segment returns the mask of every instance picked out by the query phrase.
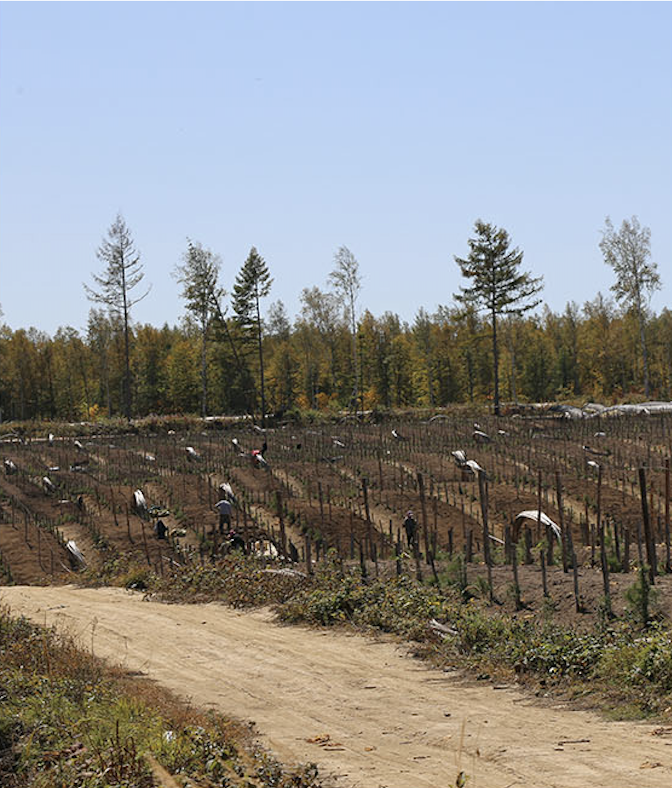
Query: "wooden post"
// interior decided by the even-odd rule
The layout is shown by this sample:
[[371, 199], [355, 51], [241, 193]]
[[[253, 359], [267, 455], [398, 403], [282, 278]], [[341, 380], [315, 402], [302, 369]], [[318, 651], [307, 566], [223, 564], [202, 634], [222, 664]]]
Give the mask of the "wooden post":
[[483, 524], [483, 554], [486, 565], [489, 588], [489, 596], [490, 602], [494, 602], [494, 593], [492, 575], [492, 566], [489, 541], [488, 516], [488, 499], [487, 480], [483, 471], [478, 472], [479, 493]]
[[361, 481], [364, 500], [366, 519], [366, 534], [369, 545], [370, 548], [372, 544], [371, 532], [372, 526], [370, 516], [367, 481], [366, 477], [362, 477]]
[[511, 552], [511, 559], [513, 575], [515, 604], [516, 610], [520, 610], [523, 606], [521, 596], [518, 573], [518, 563], [517, 552], [514, 544], [514, 548]]
[[624, 543], [622, 561], [622, 570], [625, 574], [629, 572], [630, 556], [630, 530], [628, 526], [625, 526], [624, 535]]
[[655, 547], [650, 520], [646, 489], [646, 473], [644, 467], [639, 467], [639, 480], [644, 531], [644, 538], [649, 566], [649, 575], [651, 584], [655, 584], [655, 577], [657, 573]]
[[111, 485], [110, 487], [111, 506], [115, 525], [115, 526], [119, 526], [117, 518], [116, 507], [115, 503], [113, 487]]
[[537, 541], [540, 541], [541, 537], [541, 532], [542, 494], [542, 473], [541, 468], [538, 472], [538, 480], [537, 503]]
[[600, 533], [601, 557], [601, 566], [602, 570], [606, 612], [608, 617], [611, 617], [612, 613], [610, 590], [609, 573], [608, 562], [606, 552], [606, 547], [604, 541], [604, 530], [603, 526], [600, 526], [599, 535]]
[[278, 515], [280, 532], [282, 552], [283, 556], [287, 556], [287, 544], [284, 520], [282, 493], [279, 488], [276, 492], [276, 497], [278, 508]]
[[573, 581], [575, 604], [576, 613], [582, 612], [582, 608], [579, 590], [579, 581], [577, 561], [576, 552], [572, 548], [571, 558], [572, 556]]
[[472, 561], [473, 539], [473, 534], [470, 528], [467, 533], [467, 537], [465, 541], [465, 563], [469, 563]]
[[511, 529], [509, 525], [506, 525], [504, 529], [504, 560], [505, 564], [511, 563], [512, 559], [512, 553], [515, 549], [512, 542]]
[[308, 575], [313, 575], [313, 570], [311, 556], [311, 542], [307, 532], [304, 537], [305, 553], [306, 570]]
[[130, 520], [128, 506], [129, 505], [125, 504], [125, 512], [127, 529], [127, 533], [130, 544], [134, 544], [134, 542], [131, 535], [130, 524]]
[[546, 528], [547, 548], [547, 562], [548, 566], [554, 565], [554, 531], [550, 528]]
[[556, 473], [556, 489], [557, 505], [559, 514], [561, 537], [563, 572], [567, 573], [569, 569], [569, 554], [567, 542], [567, 536], [565, 528], [562, 495], [562, 480], [559, 470]]
[[147, 562], [151, 568], [151, 563], [150, 556], [146, 539], [145, 530], [145, 526], [144, 521], [141, 520], [142, 534], [143, 543]]
[[670, 486], [670, 457], [665, 459], [665, 490], [664, 513], [664, 528], [666, 552], [666, 561], [665, 568], [667, 573], [672, 572], [671, 546], [670, 541], [670, 497], [671, 493]]
[[602, 466], [601, 463], [598, 467], [597, 496], [597, 524], [596, 522], [597, 533], [600, 534], [601, 542], [603, 534], [601, 515], [601, 499], [602, 477]]
[[546, 563], [546, 559], [545, 554], [543, 548], [540, 551], [540, 564], [541, 568], [542, 580], [543, 595], [546, 599], [549, 596], [548, 591], [547, 580]]
[[418, 582], [422, 582], [423, 578], [420, 559], [420, 553], [419, 548], [418, 539], [416, 538], [413, 545], [413, 551], [415, 563], [416, 571], [416, 579]]
[[525, 553], [525, 564], [530, 566], [533, 562], [532, 549], [532, 537], [530, 528], [526, 526], [524, 531]]
[[422, 527], [425, 552], [425, 559], [428, 564], [429, 562], [429, 551], [430, 553], [428, 530], [426, 506], [425, 496], [424, 481], [422, 473], [418, 472], [417, 475], [418, 488], [421, 502], [422, 522]]
[[429, 553], [429, 560], [434, 579], [434, 580], [438, 589], [441, 587], [439, 577], [435, 565], [433, 552], [431, 550]]

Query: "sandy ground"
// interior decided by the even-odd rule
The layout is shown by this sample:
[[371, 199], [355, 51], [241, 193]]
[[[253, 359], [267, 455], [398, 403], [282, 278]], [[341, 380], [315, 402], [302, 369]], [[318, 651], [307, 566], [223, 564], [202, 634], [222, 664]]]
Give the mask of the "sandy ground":
[[167, 605], [144, 601], [141, 595], [118, 589], [19, 587], [0, 588], [0, 603], [42, 624], [64, 626], [98, 655], [151, 677], [195, 704], [255, 722], [261, 741], [286, 763], [312, 761], [341, 788], [448, 788], [462, 768], [469, 774], [468, 788], [506, 788], [511, 785], [532, 788], [669, 788], [672, 784], [672, 728], [662, 729], [650, 724], [604, 722], [595, 714], [558, 707], [544, 708], [518, 690], [490, 685], [467, 686], [454, 674], [426, 667], [392, 642], [334, 632], [276, 625], [268, 611], [238, 612], [216, 604], [199, 606]]

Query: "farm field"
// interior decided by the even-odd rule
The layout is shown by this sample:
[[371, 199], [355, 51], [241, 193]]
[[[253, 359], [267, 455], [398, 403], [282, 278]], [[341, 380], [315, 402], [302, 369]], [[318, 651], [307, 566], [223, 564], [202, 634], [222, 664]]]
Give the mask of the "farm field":
[[[10, 437], [1, 444], [5, 471], [0, 478], [0, 584], [0, 601], [41, 623], [59, 623], [92, 640], [94, 651], [142, 672], [198, 703], [257, 722], [263, 742], [285, 761], [317, 761], [321, 775], [341, 775], [336, 785], [394, 785], [450, 783], [461, 769], [472, 775], [471, 785], [595, 785], [607, 751], [622, 736], [608, 784], [668, 785], [670, 780], [669, 729], [643, 724], [611, 723], [539, 702], [512, 685], [478, 684], [460, 674], [437, 671], [409, 658], [408, 648], [386, 639], [355, 641], [348, 635], [277, 626], [266, 611], [245, 613], [218, 607], [142, 604], [142, 597], [120, 589], [74, 590], [71, 584], [136, 586], [148, 571], [169, 588], [196, 567], [216, 570], [231, 545], [218, 528], [219, 485], [228, 485], [235, 495], [231, 526], [249, 552], [272, 569], [310, 575], [327, 564], [372, 580], [403, 575], [422, 585], [460, 591], [488, 615], [553, 622], [582, 632], [632, 614], [631, 589], [655, 551], [651, 616], [667, 622], [672, 614], [672, 574], [670, 570], [670, 455], [672, 418], [666, 415], [573, 420], [548, 417], [473, 418], [465, 414], [431, 419], [274, 426], [264, 432], [247, 424], [204, 423], [202, 431], [117, 435]], [[410, 509], [420, 525], [417, 550], [410, 549], [401, 523]], [[562, 538], [548, 541], [550, 529], [518, 514], [540, 510], [560, 528]], [[553, 740], [581, 742], [566, 769], [567, 749]], [[391, 701], [393, 686], [403, 687], [404, 701]], [[158, 540], [154, 526], [160, 518], [168, 536]], [[136, 491], [142, 491], [146, 506], [137, 507]], [[287, 686], [272, 699], [270, 686]], [[413, 723], [419, 715], [426, 723], [421, 732]], [[449, 709], [435, 719], [439, 701]], [[465, 459], [484, 470], [474, 475]], [[265, 463], [253, 458], [263, 446]], [[206, 621], [207, 638], [198, 633]]]
[[[510, 591], [516, 575], [527, 615], [541, 612], [544, 600], [541, 552], [556, 618], [589, 625], [603, 611], [606, 591], [615, 614], [623, 611], [623, 590], [633, 582], [632, 570], [655, 548], [659, 574], [654, 581], [662, 592], [669, 588], [669, 464], [672, 418], [661, 415], [575, 421], [553, 418], [472, 419], [467, 416], [377, 424], [344, 423], [301, 428], [291, 424], [262, 432], [241, 424], [192, 434], [169, 434], [4, 441], [3, 458], [15, 465], [15, 472], [0, 477], [0, 578], [20, 584], [71, 582], [78, 567], [64, 545], [74, 540], [89, 569], [96, 572], [120, 559], [146, 565], [163, 576], [182, 565], [207, 559], [227, 548], [217, 531], [219, 484], [228, 483], [236, 496], [232, 526], [256, 551], [277, 552], [310, 570], [332, 549], [341, 561], [361, 565], [371, 575], [404, 571], [428, 581], [458, 556], [464, 557], [468, 582], [490, 573], [493, 596], [501, 608], [517, 613]], [[565, 531], [564, 546], [556, 538], [551, 556], [545, 542], [547, 529], [528, 519], [513, 527], [519, 512], [540, 510]], [[410, 509], [419, 523], [418, 561], [406, 543], [401, 521]], [[487, 472], [487, 485], [479, 485], [478, 476], [457, 466], [454, 451], [462, 451]], [[152, 517], [133, 510], [133, 491], [141, 489]], [[650, 540], [647, 546], [641, 498], [641, 483], [645, 484]], [[168, 529], [168, 539], [158, 541], [152, 528], [158, 514]], [[257, 467], [250, 454], [266, 442], [266, 467]], [[670, 593], [660, 593], [659, 603], [670, 614]], [[484, 556], [484, 511], [487, 519], [488, 556]], [[608, 576], [602, 571], [602, 543]], [[576, 557], [576, 585], [573, 570], [573, 553]]]

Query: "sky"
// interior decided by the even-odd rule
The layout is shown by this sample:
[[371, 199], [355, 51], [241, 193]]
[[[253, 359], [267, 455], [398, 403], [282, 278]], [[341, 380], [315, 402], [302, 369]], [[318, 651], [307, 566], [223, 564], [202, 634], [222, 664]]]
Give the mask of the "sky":
[[252, 246], [263, 256], [275, 281], [265, 306], [282, 299], [291, 319], [299, 313], [302, 288], [327, 288], [337, 249], [345, 244], [356, 257], [363, 282], [358, 305], [378, 316], [390, 310], [411, 323], [418, 311], [449, 304], [463, 282], [453, 256], [466, 256], [477, 218], [504, 228], [524, 255], [522, 269], [544, 278], [543, 302], [555, 311], [608, 294], [614, 278], [597, 247], [608, 215], [616, 227], [635, 214], [651, 231], [651, 249], [664, 285], [650, 303], [655, 312], [672, 305], [672, 7], [671, 2], [230, 2], [0, 2], [0, 306], [11, 329], [34, 327], [51, 334], [66, 324], [85, 332], [90, 307], [82, 286], [103, 270], [95, 252], [119, 212], [132, 232], [151, 292], [132, 312], [136, 322], [175, 325], [185, 312], [173, 272], [191, 238], [222, 257], [221, 284], [229, 291]]

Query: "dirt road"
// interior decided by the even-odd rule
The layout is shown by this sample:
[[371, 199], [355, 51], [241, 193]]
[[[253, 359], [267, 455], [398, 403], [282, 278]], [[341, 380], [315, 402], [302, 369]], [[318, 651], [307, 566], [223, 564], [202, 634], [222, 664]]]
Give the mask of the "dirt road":
[[513, 785], [531, 788], [668, 788], [672, 783], [672, 730], [654, 732], [653, 724], [607, 723], [591, 713], [540, 707], [517, 690], [487, 686], [465, 687], [455, 675], [426, 667], [389, 641], [376, 641], [358, 636], [275, 625], [269, 612], [240, 613], [216, 604], [202, 606], [168, 605], [143, 601], [141, 595], [118, 589], [8, 587], [0, 589], [0, 602], [41, 624], [65, 626], [98, 655], [142, 672], [196, 704], [255, 722], [262, 739], [283, 762], [313, 761], [342, 788], [448, 788], [461, 768], [470, 775], [468, 788], [506, 788]]

